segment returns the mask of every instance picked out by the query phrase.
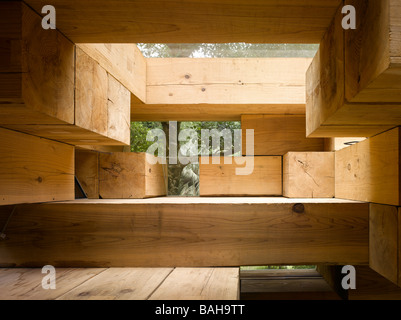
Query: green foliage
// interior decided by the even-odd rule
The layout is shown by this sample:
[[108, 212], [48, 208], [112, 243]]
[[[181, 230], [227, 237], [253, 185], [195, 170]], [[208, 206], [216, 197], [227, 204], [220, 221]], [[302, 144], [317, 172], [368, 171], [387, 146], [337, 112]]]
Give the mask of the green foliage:
[[158, 58], [169, 57], [217, 58], [252, 58], [275, 57], [313, 57], [318, 49], [318, 45], [314, 44], [261, 44], [239, 43], [220, 43], [216, 44], [206, 43], [199, 43], [195, 44], [138, 44], [138, 48], [141, 50], [145, 57], [154, 57]]
[[160, 122], [131, 122], [131, 144], [130, 142], [131, 148], [131, 152], [146, 152], [150, 146], [155, 142], [152, 141], [147, 141], [146, 139], [148, 132], [152, 129], [162, 129], [162, 126]]

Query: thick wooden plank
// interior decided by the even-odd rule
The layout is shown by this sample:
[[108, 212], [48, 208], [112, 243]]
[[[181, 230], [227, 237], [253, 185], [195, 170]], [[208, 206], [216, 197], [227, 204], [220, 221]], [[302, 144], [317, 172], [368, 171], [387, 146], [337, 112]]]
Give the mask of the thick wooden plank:
[[301, 105], [305, 103], [305, 73], [311, 61], [309, 58], [266, 58], [262, 59], [232, 58], [207, 59], [179, 58], [161, 59], [156, 58], [147, 60], [147, 104], [261, 104], [268, 103], [273, 105], [286, 104], [294, 104]]
[[[204, 164], [200, 159], [199, 170], [199, 190], [200, 196], [255, 196], [282, 195], [282, 158], [278, 156], [266, 157], [259, 156], [253, 158], [253, 164], [247, 163], [239, 165], [236, 161], [236, 157], [227, 158], [219, 156], [220, 164], [214, 164], [212, 158], [209, 158], [208, 164]], [[240, 168], [244, 169], [247, 166], [254, 168], [249, 175], [237, 175], [236, 170]]]
[[311, 137], [372, 136], [393, 127], [401, 124], [400, 92], [401, 48], [398, 33], [401, 27], [399, 16], [401, 12], [401, 7], [398, 0], [386, 0], [382, 1], [346, 0], [345, 4], [353, 5], [356, 9], [357, 17], [357, 26], [355, 30], [343, 30], [341, 26], [342, 12], [338, 11], [332, 24], [323, 38], [318, 52], [312, 62], [307, 74], [307, 108], [307, 135]]
[[369, 267], [387, 279], [396, 284], [398, 283], [399, 275], [399, 263], [398, 258], [400, 249], [398, 236], [399, 224], [398, 207], [375, 204], [370, 204], [369, 244]]
[[68, 145], [48, 140], [35, 137], [6, 129], [0, 128], [0, 205], [49, 201], [71, 200], [74, 199], [74, 148]]
[[93, 151], [76, 149], [75, 152], [75, 175], [82, 187], [86, 194], [88, 198], [99, 199], [99, 156], [98, 152]]
[[135, 44], [97, 44], [82, 43], [76, 45], [97, 62], [110, 74], [115, 78], [133, 94], [138, 99], [142, 102], [146, 102], [146, 78], [147, 74], [146, 65], [147, 64], [146, 60]]
[[336, 152], [335, 161], [335, 194], [336, 198], [340, 198], [394, 205], [400, 205], [400, 129], [396, 128], [356, 144], [348, 148], [343, 149]]
[[[241, 126], [243, 130], [244, 136], [247, 129], [254, 129], [254, 155], [283, 155], [288, 152], [303, 151], [323, 151], [324, 147], [324, 139], [306, 138], [305, 127], [305, 116], [285, 115], [243, 115], [241, 118]], [[246, 137], [243, 137], [242, 151], [245, 156], [246, 150]]]
[[356, 290], [348, 290], [348, 299], [351, 300], [401, 300], [401, 288], [396, 285], [371, 269], [367, 266], [356, 266]]
[[81, 145], [104, 146], [118, 146], [122, 147], [126, 145], [125, 143], [108, 137], [81, 127], [74, 125], [44, 125], [34, 124], [32, 125], [5, 125], [10, 129], [27, 133], [28, 134], [54, 140], [73, 145]]
[[130, 127], [129, 123], [130, 115], [130, 92], [123, 86], [93, 59], [78, 47], [76, 50], [76, 89], [75, 104], [76, 108], [75, 119], [76, 126], [92, 131], [115, 140], [120, 141], [124, 144], [129, 144]]
[[68, 292], [58, 298], [58, 300], [146, 300], [160, 285], [172, 271], [172, 268], [110, 268]]
[[253, 115], [266, 114], [281, 115], [285, 114], [290, 115], [305, 115], [305, 104], [218, 104], [164, 104], [160, 105], [131, 103], [131, 120], [134, 121], [218, 121], [241, 121], [241, 114]]
[[[245, 42], [252, 43], [318, 43], [327, 27], [336, 9], [340, 4], [341, 0], [327, 0], [323, 2], [318, 0], [283, 0], [279, 2], [272, 0], [253, 0], [245, 3], [240, 0], [230, 0], [223, 3], [209, 0], [200, 2], [188, 0], [183, 2], [150, 0], [144, 1], [104, 0], [93, 3], [89, 2], [82, 4], [77, 8], [76, 4], [68, 0], [56, 0], [51, 3], [57, 8], [57, 27], [73, 41], [79, 43], [211, 43]], [[43, 0], [29, 0], [26, 2], [38, 12], [48, 3]]]
[[99, 191], [101, 198], [105, 199], [110, 198], [119, 198], [124, 199], [153, 197], [166, 195], [165, 175], [167, 174], [167, 168], [160, 163], [153, 165], [149, 162], [153, 160], [153, 156], [145, 153], [116, 152], [118, 153], [99, 154]]
[[56, 268], [56, 289], [46, 290], [42, 288], [42, 280], [46, 274], [41, 274], [41, 268], [35, 269], [12, 268], [10, 269], [0, 269], [0, 300], [52, 300], [57, 298], [77, 286], [103, 272], [106, 269], [100, 268], [92, 268], [72, 269]]
[[[41, 26], [41, 16], [36, 13], [22, 2], [11, 2], [7, 1], [1, 3], [1, 20], [8, 21], [9, 16], [15, 17], [15, 21], [3, 29], [10, 30], [9, 35], [5, 33], [2, 37], [1, 46], [5, 56], [0, 68], [2, 89], [0, 93], [0, 109], [7, 108], [6, 112], [2, 110], [1, 124], [31, 124], [32, 119], [23, 115], [19, 110], [23, 105], [27, 112], [33, 112], [42, 124], [74, 123], [74, 45], [57, 30], [44, 30]], [[16, 113], [12, 112], [15, 105]]]
[[335, 164], [333, 152], [290, 152], [283, 156], [283, 194], [285, 197], [300, 198], [334, 198], [334, 170]]
[[237, 300], [239, 297], [239, 268], [176, 268], [150, 297], [149, 300]]
[[[401, 14], [401, 5], [399, 0], [384, 0], [380, 1], [368, 0], [346, 0], [345, 4], [352, 5], [356, 8], [357, 16], [357, 29], [345, 32], [345, 62], [346, 66], [345, 71], [345, 91], [347, 100], [351, 102], [358, 102], [397, 103], [401, 103], [401, 39], [399, 35], [401, 28], [401, 21], [399, 18]], [[398, 112], [398, 121], [401, 114], [401, 112]]]
[[[334, 199], [239, 198], [198, 198], [192, 199], [157, 198], [142, 200], [83, 200], [68, 202], [18, 206], [6, 230], [7, 239], [0, 242], [0, 266], [42, 266], [46, 264], [62, 267], [103, 267], [107, 266], [130, 267], [204, 267], [217, 266], [318, 264], [323, 263], [368, 264], [368, 204]], [[0, 207], [0, 226], [8, 218], [10, 209]], [[304, 213], [295, 213], [292, 208], [298, 203], [304, 204]]]

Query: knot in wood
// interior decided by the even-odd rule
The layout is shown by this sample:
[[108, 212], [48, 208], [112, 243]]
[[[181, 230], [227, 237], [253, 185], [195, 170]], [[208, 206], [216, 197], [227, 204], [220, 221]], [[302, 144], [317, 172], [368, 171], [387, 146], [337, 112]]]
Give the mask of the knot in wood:
[[297, 213], [301, 214], [299, 213], [304, 213], [305, 211], [304, 205], [301, 203], [296, 203], [298, 204], [294, 204], [292, 209], [293, 211], [293, 212]]

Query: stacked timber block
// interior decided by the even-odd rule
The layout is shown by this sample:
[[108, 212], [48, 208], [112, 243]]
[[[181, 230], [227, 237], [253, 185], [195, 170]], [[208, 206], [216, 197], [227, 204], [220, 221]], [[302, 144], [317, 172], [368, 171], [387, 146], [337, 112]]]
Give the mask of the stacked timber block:
[[401, 31], [401, 0], [346, 0], [343, 4], [355, 6], [356, 12], [356, 29], [343, 30], [342, 25], [342, 20], [344, 16], [341, 12], [343, 5], [339, 8], [333, 21], [322, 40], [320, 47], [307, 73], [306, 87], [307, 95], [307, 133], [309, 137], [344, 137], [355, 136], [370, 137], [401, 124], [401, 39], [400, 35]]
[[[21, 205], [17, 207], [7, 229], [7, 238], [0, 242], [0, 267], [42, 267], [48, 263], [56, 267], [190, 267], [311, 264], [367, 264], [369, 260], [369, 205], [365, 203], [334, 199], [303, 199], [303, 212], [294, 212], [294, 206], [299, 203], [299, 199], [274, 198], [204, 198], [163, 197], [137, 200], [101, 200], [83, 199], [72, 201]], [[7, 206], [0, 206], [0, 225], [4, 225], [13, 209]]]
[[283, 156], [283, 196], [291, 198], [334, 198], [334, 152], [290, 152]]
[[66, 144], [57, 142], [2, 128], [0, 128], [0, 205], [66, 200], [74, 200], [74, 147]]
[[401, 286], [400, 243], [401, 245], [400, 230], [401, 224], [400, 215], [401, 197], [400, 174], [400, 147], [401, 143], [400, 128], [398, 127], [370, 138], [344, 149], [335, 152], [335, 198], [349, 199], [370, 202], [369, 247], [369, 267], [396, 285]]
[[131, 97], [130, 91], [106, 69], [79, 47], [75, 45], [57, 30], [44, 30], [41, 25], [41, 17], [22, 2], [7, 2], [0, 2], [2, 44], [1, 48], [0, 81], [0, 126], [19, 131], [75, 145], [122, 145], [129, 144], [130, 101]]
[[214, 164], [213, 157], [209, 158], [208, 164], [204, 164], [200, 160], [199, 171], [200, 196], [278, 196], [282, 195], [282, 161], [280, 156], [274, 156], [270, 157], [256, 157], [245, 160], [253, 163], [247, 165], [254, 167], [249, 175], [240, 175], [235, 172], [239, 169], [244, 170], [247, 164], [238, 164], [240, 157], [219, 157], [219, 163]]
[[[244, 136], [247, 129], [254, 130], [254, 155], [257, 156], [284, 156], [287, 152], [306, 151], [324, 151], [324, 139], [314, 138], [307, 138], [305, 128], [306, 124], [306, 120], [305, 116], [299, 115], [242, 115], [241, 120], [241, 125]], [[247, 140], [243, 138], [242, 151], [244, 156], [246, 151], [246, 146]]]
[[299, 115], [241, 115], [241, 123], [243, 131], [243, 136], [242, 152], [243, 156], [247, 155], [246, 138], [246, 130], [251, 129], [254, 133], [254, 153], [247, 156], [253, 156], [253, 170], [251, 174], [247, 175], [240, 175], [236, 173], [236, 169], [247, 166], [244, 164], [238, 165], [235, 157], [229, 162], [225, 161], [228, 159], [222, 157], [218, 163], [214, 164], [212, 160], [209, 160], [209, 164], [205, 164], [200, 161], [200, 196], [279, 196], [283, 195], [283, 172], [282, 159], [285, 154], [290, 151], [323, 151], [324, 145], [324, 139], [312, 139], [306, 138], [305, 131], [305, 116]]
[[335, 197], [339, 198], [378, 203], [399, 206], [401, 205], [400, 188], [400, 128], [396, 128], [360, 142], [351, 146], [335, 152]]
[[118, 153], [101, 153], [99, 156], [99, 194], [102, 199], [120, 199], [145, 198], [163, 196], [167, 194], [166, 182], [167, 176], [167, 165], [159, 163], [161, 159], [149, 154], [145, 153], [116, 152]]
[[76, 149], [76, 165], [75, 174], [83, 189], [89, 199], [128, 199], [135, 198], [139, 199], [166, 195], [166, 181], [167, 169], [165, 165], [158, 163], [161, 159], [149, 154], [145, 153], [115, 152], [101, 153], [94, 151]]

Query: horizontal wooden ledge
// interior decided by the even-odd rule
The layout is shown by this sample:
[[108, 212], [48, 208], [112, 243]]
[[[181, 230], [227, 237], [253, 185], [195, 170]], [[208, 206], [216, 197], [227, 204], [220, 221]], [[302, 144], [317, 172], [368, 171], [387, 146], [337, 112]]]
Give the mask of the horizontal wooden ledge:
[[261, 114], [280, 115], [305, 115], [305, 103], [301, 104], [213, 104], [207, 104], [203, 103], [197, 104], [138, 104], [131, 96], [131, 121], [241, 121], [241, 115], [257, 115]]
[[[49, 264], [59, 267], [200, 267], [270, 265], [312, 265], [325, 263], [336, 264], [367, 264], [369, 257], [369, 203], [332, 199], [238, 198], [166, 198], [139, 200], [79, 200], [64, 202], [17, 206], [5, 232], [7, 238], [0, 242], [0, 266], [37, 267]], [[0, 226], [4, 225], [13, 207], [0, 207]], [[300, 201], [303, 205], [295, 206]]]
[[296, 198], [274, 197], [157, 197], [159, 198], [137, 199], [79, 199], [67, 201], [47, 203], [50, 205], [52, 204], [57, 205], [61, 204], [78, 205], [106, 205], [110, 204], [115, 205], [119, 204], [123, 205], [148, 204], [179, 204], [183, 205], [188, 204], [192, 205], [193, 204], [295, 204], [299, 203], [318, 204], [362, 204], [365, 202], [344, 199], [330, 198]]

